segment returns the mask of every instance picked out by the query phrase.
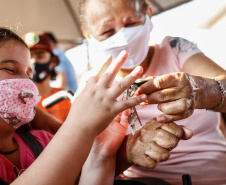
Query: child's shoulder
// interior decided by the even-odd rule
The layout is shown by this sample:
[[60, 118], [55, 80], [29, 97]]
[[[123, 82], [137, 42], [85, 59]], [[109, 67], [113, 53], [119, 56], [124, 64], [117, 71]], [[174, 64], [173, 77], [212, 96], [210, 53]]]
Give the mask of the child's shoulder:
[[46, 146], [50, 141], [53, 137], [53, 135], [46, 131], [42, 130], [31, 130], [30, 133], [34, 136], [35, 136], [38, 141], [44, 146]]

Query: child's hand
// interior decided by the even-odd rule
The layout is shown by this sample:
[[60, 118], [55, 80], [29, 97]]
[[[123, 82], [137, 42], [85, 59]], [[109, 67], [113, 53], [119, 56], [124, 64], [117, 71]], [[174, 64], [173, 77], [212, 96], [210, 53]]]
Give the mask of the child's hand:
[[128, 121], [129, 109], [127, 109], [127, 110], [117, 115], [106, 129], [101, 133], [97, 136], [95, 140], [90, 153], [93, 153], [96, 157], [100, 156], [100, 158], [105, 160], [111, 158], [115, 158], [118, 150], [120, 147], [125, 137], [128, 126]]
[[69, 114], [70, 119], [75, 120], [80, 124], [79, 126], [84, 128], [85, 132], [90, 132], [97, 135], [106, 128], [116, 115], [121, 112], [127, 109], [137, 105], [142, 102], [146, 100], [146, 95], [142, 95], [123, 101], [117, 101], [116, 98], [124, 92], [141, 74], [143, 70], [141, 67], [136, 67], [131, 74], [124, 78], [119, 82], [112, 85], [112, 83], [123, 64], [127, 58], [128, 55], [126, 51], [122, 51], [119, 55], [115, 61], [111, 63], [112, 59], [111, 57], [107, 60], [104, 66], [108, 66], [107, 70], [104, 73], [100, 78], [96, 76], [89, 79], [86, 86], [80, 94], [75, 100], [70, 110], [74, 113]]

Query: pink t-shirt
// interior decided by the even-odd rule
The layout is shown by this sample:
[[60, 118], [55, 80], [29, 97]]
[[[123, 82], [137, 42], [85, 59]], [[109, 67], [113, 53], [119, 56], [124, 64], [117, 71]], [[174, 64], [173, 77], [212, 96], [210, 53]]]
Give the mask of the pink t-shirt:
[[[21, 165], [21, 169], [19, 169], [16, 167], [18, 174], [20, 174], [32, 164], [36, 158], [35, 157], [31, 150], [16, 132], [14, 135], [14, 136], [15, 141], [17, 142], [19, 146], [20, 158]], [[10, 183], [14, 181], [17, 177], [14, 171], [14, 164], [12, 163], [6, 158], [2, 155], [0, 155], [0, 178], [4, 179], [6, 182]], [[30, 131], [36, 138], [39, 141], [43, 148], [45, 148], [53, 136], [49, 133], [45, 131], [35, 130], [31, 130], [33, 131]]]
[[[194, 135], [190, 140], [184, 141], [180, 141], [178, 145], [171, 153], [170, 158], [166, 161], [159, 163], [155, 169], [148, 169], [135, 165], [124, 172], [125, 175], [131, 177], [156, 177], [161, 178], [175, 185], [182, 185], [182, 175], [187, 173], [191, 175], [193, 185], [219, 185], [226, 184], [226, 141], [223, 135], [219, 129], [220, 113], [216, 113], [211, 111], [201, 110], [195, 110], [192, 116], [186, 119], [174, 122], [180, 125], [184, 125], [194, 131]], [[183, 71], [181, 70], [186, 60], [191, 56], [197, 53], [201, 52], [196, 46], [195, 44], [180, 38], [174, 38], [166, 37], [160, 45], [155, 45], [155, 52], [149, 68], [144, 76], [144, 77], [153, 76], [157, 76], [170, 73]], [[162, 113], [157, 109], [157, 105], [149, 105], [145, 106], [137, 106], [136, 108], [140, 119], [143, 124]], [[136, 126], [136, 130], [141, 127], [137, 121]], [[131, 127], [128, 128], [128, 133], [131, 133]]]

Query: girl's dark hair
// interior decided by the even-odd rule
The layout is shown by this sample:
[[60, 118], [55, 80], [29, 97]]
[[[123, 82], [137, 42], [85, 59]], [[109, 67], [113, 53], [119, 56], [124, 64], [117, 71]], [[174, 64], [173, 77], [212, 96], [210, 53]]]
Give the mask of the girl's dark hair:
[[14, 39], [20, 42], [26, 47], [28, 48], [27, 44], [24, 42], [22, 38], [19, 37], [21, 36], [19, 36], [10, 29], [2, 27], [0, 27], [0, 43], [2, 43], [9, 40], [14, 40]]

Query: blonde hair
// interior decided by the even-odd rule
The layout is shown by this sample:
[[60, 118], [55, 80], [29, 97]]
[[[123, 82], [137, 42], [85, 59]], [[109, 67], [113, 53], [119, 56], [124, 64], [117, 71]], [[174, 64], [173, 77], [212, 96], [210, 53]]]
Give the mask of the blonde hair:
[[[78, 7], [78, 9], [80, 17], [79, 16], [80, 24], [82, 29], [87, 29], [87, 21], [85, 13], [86, 13], [86, 7], [87, 3], [91, 0], [79, 0]], [[139, 3], [140, 7], [140, 9], [141, 13], [146, 14], [149, 6], [150, 6], [150, 2], [149, 4], [148, 0], [125, 0], [123, 1], [131, 2], [135, 2], [135, 1]], [[102, 0], [107, 3], [106, 1], [108, 0]]]

